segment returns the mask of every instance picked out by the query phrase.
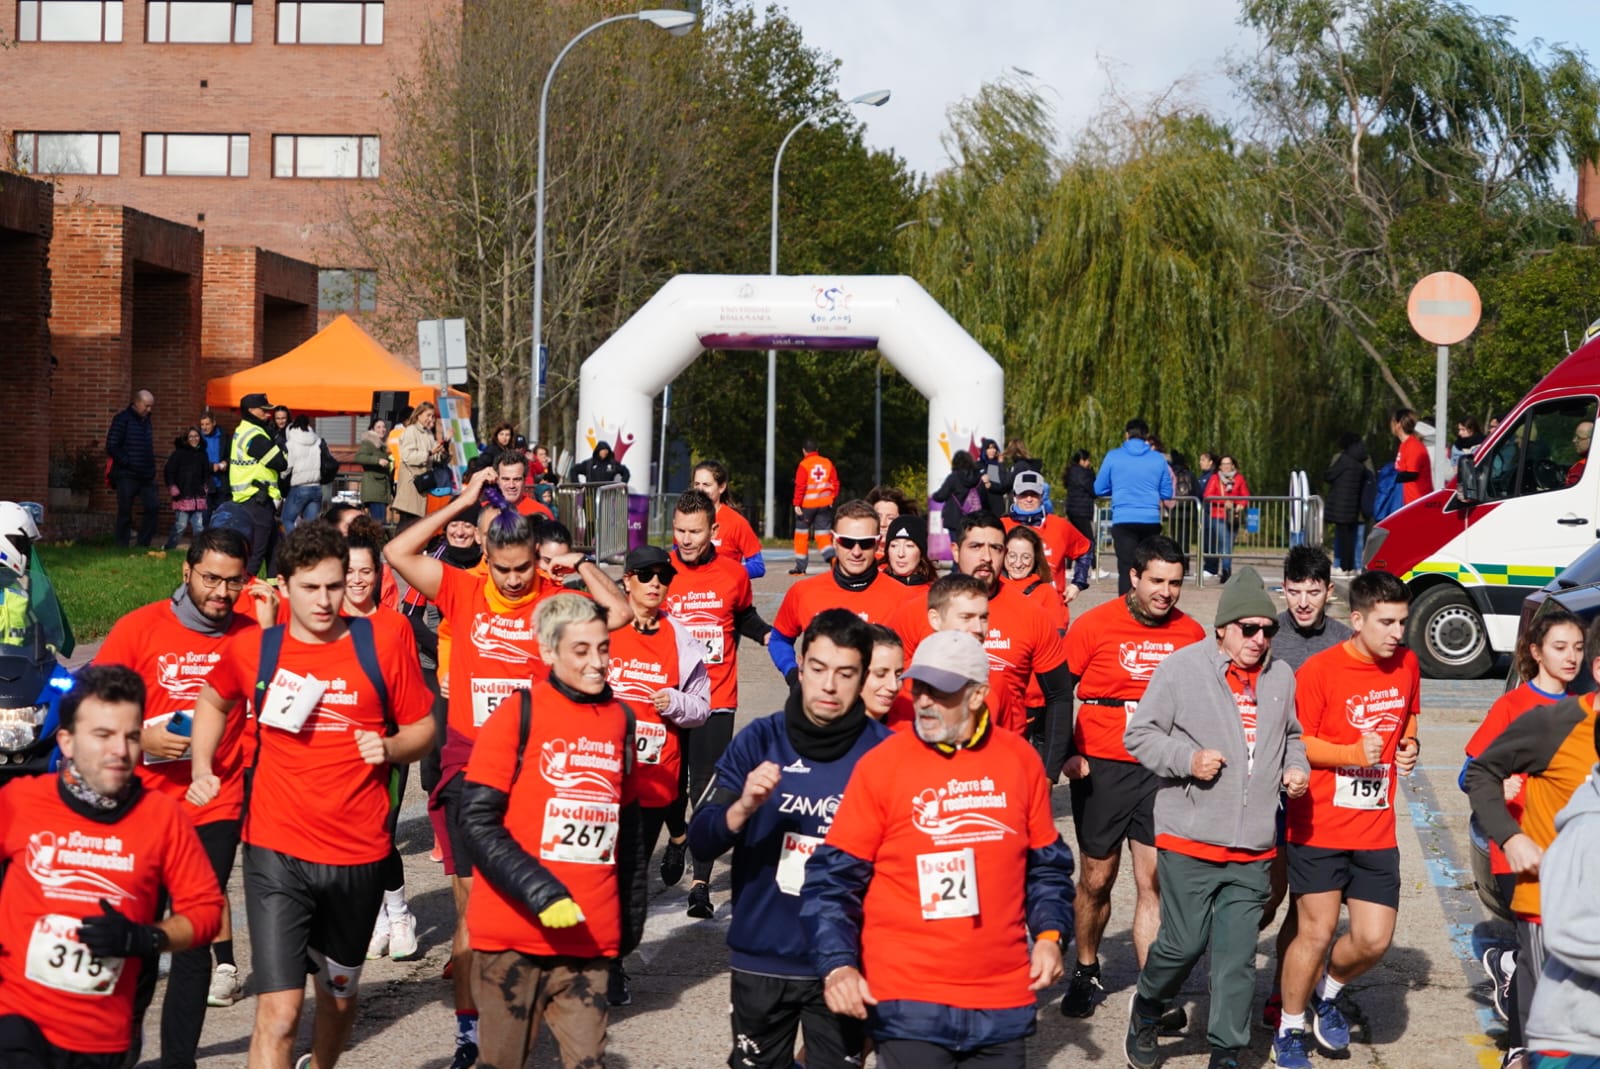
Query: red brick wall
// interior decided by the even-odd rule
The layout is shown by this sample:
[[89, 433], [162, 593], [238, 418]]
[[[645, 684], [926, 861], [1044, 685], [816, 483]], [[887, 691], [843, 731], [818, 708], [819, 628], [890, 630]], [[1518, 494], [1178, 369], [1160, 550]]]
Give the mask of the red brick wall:
[[52, 190], [50, 184], [0, 172], [0, 334], [5, 352], [6, 422], [9, 432], [6, 464], [0, 464], [0, 499], [47, 501], [51, 387], [49, 318], [51, 294], [49, 247], [52, 228]]

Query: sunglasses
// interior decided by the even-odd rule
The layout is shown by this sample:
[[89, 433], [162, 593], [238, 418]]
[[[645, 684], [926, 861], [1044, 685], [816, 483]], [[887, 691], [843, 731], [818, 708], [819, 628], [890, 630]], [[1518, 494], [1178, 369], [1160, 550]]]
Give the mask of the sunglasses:
[[658, 581], [663, 585], [669, 585], [675, 573], [674, 569], [661, 565], [649, 567], [632, 573], [641, 583], [649, 583], [653, 581]]
[[1247, 639], [1253, 638], [1259, 633], [1264, 633], [1268, 639], [1275, 637], [1279, 630], [1280, 625], [1276, 622], [1265, 624], [1255, 623], [1237, 623], [1242, 635]]
[[844, 549], [861, 550], [873, 548], [877, 545], [878, 540], [876, 536], [866, 537], [857, 537], [835, 536], [835, 542]]

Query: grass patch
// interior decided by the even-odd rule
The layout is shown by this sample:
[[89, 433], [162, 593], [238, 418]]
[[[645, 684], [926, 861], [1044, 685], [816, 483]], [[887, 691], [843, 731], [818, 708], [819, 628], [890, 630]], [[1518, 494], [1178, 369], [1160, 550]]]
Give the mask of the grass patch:
[[167, 552], [117, 547], [109, 543], [62, 543], [41, 545], [39, 551], [79, 643], [102, 639], [118, 619], [135, 608], [170, 595], [181, 579], [182, 551]]

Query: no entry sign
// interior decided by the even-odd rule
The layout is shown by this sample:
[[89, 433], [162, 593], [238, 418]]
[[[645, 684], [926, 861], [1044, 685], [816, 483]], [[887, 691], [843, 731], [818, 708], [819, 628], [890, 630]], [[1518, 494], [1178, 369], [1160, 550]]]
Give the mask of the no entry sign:
[[1467, 338], [1478, 325], [1481, 315], [1481, 301], [1474, 285], [1464, 277], [1452, 272], [1436, 272], [1425, 277], [1412, 288], [1408, 301], [1408, 318], [1415, 331], [1424, 339], [1437, 345], [1453, 345]]

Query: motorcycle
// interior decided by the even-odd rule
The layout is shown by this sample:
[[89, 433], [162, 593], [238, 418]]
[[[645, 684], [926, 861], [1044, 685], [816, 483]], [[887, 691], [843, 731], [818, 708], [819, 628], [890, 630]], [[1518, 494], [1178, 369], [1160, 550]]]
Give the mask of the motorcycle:
[[0, 783], [18, 775], [35, 775], [56, 770], [60, 755], [56, 739], [61, 701], [74, 682], [70, 673], [60, 665], [54, 653], [38, 638], [29, 646], [0, 646]]

